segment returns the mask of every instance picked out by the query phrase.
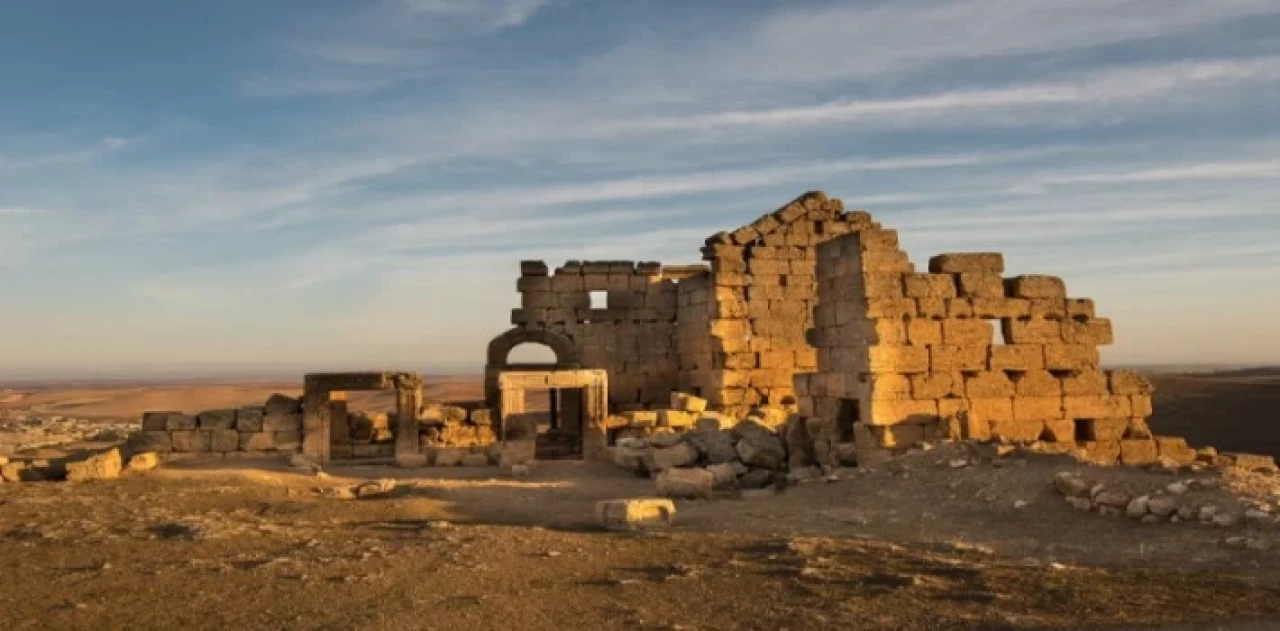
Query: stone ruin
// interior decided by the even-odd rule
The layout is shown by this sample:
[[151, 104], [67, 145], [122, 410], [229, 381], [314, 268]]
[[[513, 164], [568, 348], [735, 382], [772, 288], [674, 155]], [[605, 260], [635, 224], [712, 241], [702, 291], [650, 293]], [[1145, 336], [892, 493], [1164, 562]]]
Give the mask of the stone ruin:
[[[485, 401], [458, 406], [424, 402], [421, 376], [411, 373], [377, 372], [306, 375], [302, 401], [277, 395], [260, 407], [187, 414], [148, 413], [130, 446], [175, 457], [301, 454], [313, 460], [393, 461], [405, 465], [521, 465], [531, 460], [566, 457], [605, 460], [645, 473], [660, 474], [659, 486], [704, 491], [710, 485], [763, 486], [798, 471], [802, 477], [848, 465], [872, 463], [924, 443], [958, 439], [1023, 445], [1103, 464], [1189, 463], [1204, 457], [1178, 438], [1153, 436], [1145, 423], [1151, 410], [1151, 384], [1137, 373], [1102, 369], [1098, 347], [1113, 342], [1112, 326], [1087, 298], [1070, 297], [1061, 278], [1037, 275], [1005, 277], [1003, 256], [995, 253], [944, 253], [929, 259], [928, 272], [918, 271], [898, 242], [897, 232], [819, 192], [810, 192], [741, 228], [709, 237], [702, 251], [705, 264], [672, 266], [654, 262], [571, 261], [553, 270], [542, 261], [523, 261], [517, 283], [521, 306], [511, 313], [512, 328], [491, 340], [486, 352]], [[395, 390], [398, 409], [392, 416], [351, 411], [344, 393], [355, 390]], [[508, 359], [513, 348], [526, 343], [546, 345], [556, 357], [551, 363], [517, 364]], [[528, 394], [546, 391], [548, 410], [531, 408]]]

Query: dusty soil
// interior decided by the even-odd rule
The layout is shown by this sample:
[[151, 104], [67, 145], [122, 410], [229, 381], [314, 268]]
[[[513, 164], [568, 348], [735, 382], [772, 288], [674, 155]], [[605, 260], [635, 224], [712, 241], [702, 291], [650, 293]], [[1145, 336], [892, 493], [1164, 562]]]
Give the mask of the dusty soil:
[[[748, 499], [733, 494], [679, 503], [675, 528], [662, 534], [609, 533], [596, 529], [592, 509], [597, 500], [652, 495], [652, 482], [603, 465], [567, 462], [539, 463], [530, 477], [512, 478], [493, 468], [432, 470], [335, 466], [323, 479], [270, 460], [175, 467], [101, 483], [0, 483], [0, 628], [543, 629], [1031, 629], [1049, 628], [1280, 629], [1280, 534], [1274, 524], [1215, 528], [1198, 525], [1146, 525], [1074, 510], [1051, 488], [1053, 474], [1066, 470], [1141, 493], [1192, 478], [1220, 482], [1187, 498], [1239, 513], [1244, 498], [1280, 504], [1280, 478], [1273, 476], [1172, 475], [1122, 468], [1097, 468], [1050, 456], [1007, 457], [991, 463], [948, 446], [826, 482], [793, 485], [780, 494]], [[1155, 428], [1228, 450], [1280, 452], [1280, 433], [1273, 430], [1276, 384], [1160, 376]], [[0, 390], [0, 416], [78, 417], [77, 441], [108, 419], [133, 418], [148, 409], [196, 410], [256, 404], [290, 384], [225, 384], [196, 386]], [[320, 491], [387, 476], [399, 480], [395, 492], [375, 500], [338, 500]], [[437, 400], [479, 399], [480, 381], [466, 378], [433, 382], [427, 396]], [[374, 393], [363, 404], [375, 409], [381, 402]], [[1227, 545], [1243, 538], [1254, 548]]]
[[[1135, 628], [1173, 623], [1280, 624], [1280, 538], [1274, 527], [1222, 529], [1193, 525], [1145, 525], [1071, 510], [1048, 484], [1055, 471], [1078, 470], [1095, 479], [1156, 488], [1175, 478], [1167, 474], [1089, 467], [1050, 457], [1011, 458], [951, 468], [956, 454], [943, 450], [913, 455], [837, 482], [800, 484], [773, 496], [749, 499], [732, 496], [679, 503], [675, 529], [655, 535], [602, 532], [593, 525], [592, 505], [600, 499], [649, 495], [652, 482], [603, 465], [562, 462], [538, 464], [532, 477], [508, 478], [495, 468], [414, 471], [381, 467], [332, 468], [323, 480], [270, 461], [172, 468], [113, 481], [78, 484], [0, 484], [0, 574], [0, 620], [6, 628], [77, 628], [486, 629], [500, 628], [743, 629]], [[397, 490], [379, 499], [337, 500], [317, 491], [387, 475], [399, 478]], [[1272, 546], [1267, 550], [1242, 550], [1223, 545], [1224, 537], [1240, 533]]]

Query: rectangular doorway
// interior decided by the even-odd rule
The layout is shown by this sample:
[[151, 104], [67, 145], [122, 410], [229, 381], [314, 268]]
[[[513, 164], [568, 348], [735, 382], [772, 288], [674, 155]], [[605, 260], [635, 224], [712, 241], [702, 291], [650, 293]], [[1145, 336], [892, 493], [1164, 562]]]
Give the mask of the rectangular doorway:
[[525, 418], [536, 427], [535, 458], [539, 460], [555, 460], [582, 459], [584, 428], [583, 401], [584, 388], [551, 388], [542, 390], [526, 390]]

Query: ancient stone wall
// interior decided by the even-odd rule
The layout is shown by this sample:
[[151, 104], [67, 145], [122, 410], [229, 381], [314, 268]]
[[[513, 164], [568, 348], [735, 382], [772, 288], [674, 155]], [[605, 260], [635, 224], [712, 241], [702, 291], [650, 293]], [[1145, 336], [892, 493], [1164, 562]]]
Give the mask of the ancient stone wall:
[[[696, 314], [699, 327], [705, 316], [708, 349], [700, 342], [695, 350], [682, 350], [683, 383], [709, 400], [712, 406], [739, 415], [757, 404], [784, 404], [793, 394], [793, 374], [816, 368], [816, 351], [805, 342], [805, 332], [812, 324], [812, 311], [816, 294], [815, 271], [817, 245], [838, 236], [874, 226], [867, 212], [844, 212], [842, 202], [813, 191], [735, 231], [718, 233], [707, 240], [702, 256], [711, 264], [706, 312]], [[696, 336], [691, 330], [681, 337], [681, 343]]]
[[917, 273], [891, 230], [867, 229], [818, 245], [818, 296], [812, 340], [818, 349], [818, 370], [797, 379], [802, 413], [830, 420], [846, 440], [853, 439], [862, 460], [880, 450], [892, 450], [943, 437], [1048, 444], [1063, 452], [1075, 452], [1100, 463], [1144, 464], [1163, 456], [1184, 460], [1190, 453], [1179, 439], [1153, 439], [1144, 421], [1151, 413], [1151, 384], [1134, 372], [1101, 370], [1098, 347], [1114, 341], [1110, 320], [1096, 316], [1092, 300], [1068, 297], [1065, 284], [1059, 277], [1034, 275], [1005, 278], [1003, 256], [995, 253], [942, 254], [931, 258], [928, 273]]
[[664, 268], [660, 263], [620, 261], [571, 261], [551, 272], [543, 262], [524, 262], [517, 288], [521, 295], [521, 308], [513, 311], [512, 323], [521, 327], [554, 331], [571, 339], [578, 352], [580, 367], [607, 370], [610, 381], [610, 402], [616, 406], [641, 405], [667, 401], [671, 391], [679, 387], [679, 362], [676, 347], [679, 281], [706, 272], [701, 266]]
[[131, 435], [129, 441], [135, 452], [149, 451], [164, 454], [168, 457], [183, 457], [179, 454], [239, 454], [300, 453], [302, 445], [302, 411], [300, 401], [276, 394], [263, 406], [204, 411], [197, 414], [185, 414], [177, 412], [147, 412], [142, 419], [142, 430]]

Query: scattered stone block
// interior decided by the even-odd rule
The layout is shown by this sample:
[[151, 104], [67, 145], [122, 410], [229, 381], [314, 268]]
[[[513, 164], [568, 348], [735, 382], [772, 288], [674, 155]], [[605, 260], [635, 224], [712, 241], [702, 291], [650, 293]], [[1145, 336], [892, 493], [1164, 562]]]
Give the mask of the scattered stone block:
[[615, 500], [600, 501], [596, 505], [596, 517], [601, 526], [610, 530], [632, 530], [654, 528], [665, 528], [671, 526], [674, 521], [676, 510], [674, 503], [669, 499], [657, 498], [643, 498], [639, 499]]
[[114, 479], [120, 476], [123, 466], [122, 458], [118, 449], [111, 449], [76, 462], [70, 462], [66, 464], [66, 480], [72, 482], [82, 482], [94, 480]]
[[665, 496], [675, 498], [710, 498], [715, 484], [715, 475], [703, 468], [674, 468], [661, 471], [655, 479], [658, 491]]
[[1141, 466], [1155, 463], [1159, 457], [1158, 449], [1155, 441], [1148, 439], [1139, 439], [1135, 440], [1120, 440], [1120, 460], [1123, 465]]
[[125, 472], [138, 473], [153, 470], [159, 467], [160, 463], [160, 459], [158, 454], [154, 452], [147, 452], [143, 453], [135, 453], [129, 460], [125, 468]]
[[672, 409], [688, 412], [701, 413], [707, 410], [708, 400], [688, 394], [677, 392], [672, 392], [670, 399], [670, 404]]

